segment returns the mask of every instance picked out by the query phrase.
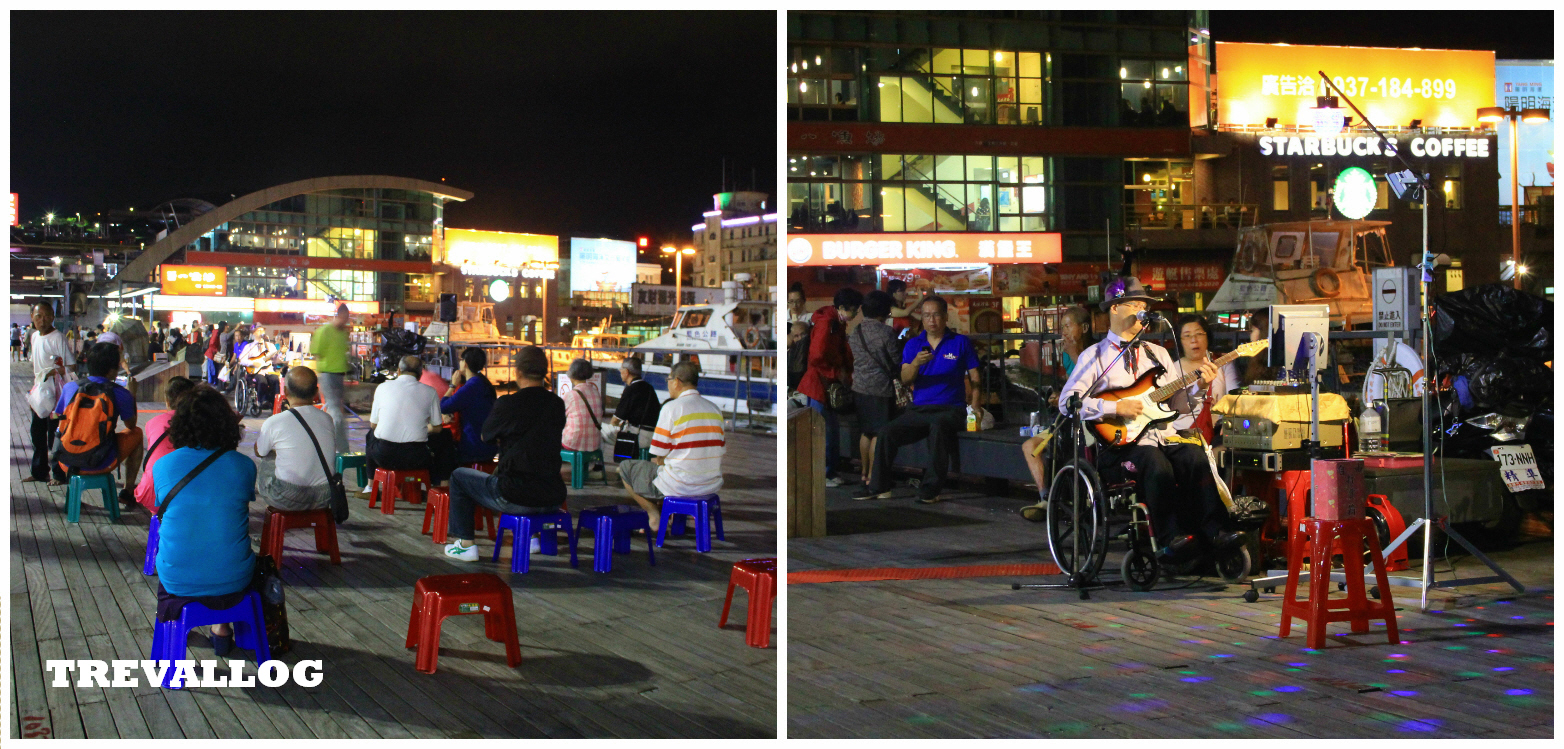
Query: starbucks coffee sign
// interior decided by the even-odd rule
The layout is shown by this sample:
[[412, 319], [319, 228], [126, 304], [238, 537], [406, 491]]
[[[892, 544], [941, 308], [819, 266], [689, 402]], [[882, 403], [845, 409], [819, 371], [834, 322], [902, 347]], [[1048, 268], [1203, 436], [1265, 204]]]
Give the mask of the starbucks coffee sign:
[[1305, 136], [1261, 136], [1258, 140], [1262, 156], [1393, 156], [1405, 145], [1405, 154], [1413, 157], [1464, 158], [1489, 158], [1493, 156], [1489, 137], [1464, 137], [1418, 136], [1405, 141], [1389, 135], [1384, 141], [1373, 136], [1333, 137]]

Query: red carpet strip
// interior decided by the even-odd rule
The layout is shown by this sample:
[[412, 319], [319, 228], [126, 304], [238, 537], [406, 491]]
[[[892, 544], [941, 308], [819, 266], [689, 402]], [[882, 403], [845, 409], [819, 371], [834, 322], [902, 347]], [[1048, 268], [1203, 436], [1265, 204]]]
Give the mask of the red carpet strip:
[[920, 568], [873, 568], [805, 571], [787, 573], [787, 584], [863, 581], [948, 579], [1004, 576], [1061, 575], [1060, 567], [1051, 563], [988, 565]]

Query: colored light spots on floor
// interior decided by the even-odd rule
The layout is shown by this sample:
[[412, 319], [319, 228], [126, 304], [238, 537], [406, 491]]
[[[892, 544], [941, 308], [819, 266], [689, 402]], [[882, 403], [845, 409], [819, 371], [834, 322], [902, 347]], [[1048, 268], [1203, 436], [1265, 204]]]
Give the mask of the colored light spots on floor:
[[1519, 615], [1510, 617], [1513, 620], [1524, 620], [1526, 616], [1522, 615]]
[[1391, 669], [1386, 671], [1386, 673], [1393, 674], [1402, 674], [1407, 672], [1401, 669]]
[[1450, 650], [1456, 651], [1468, 649], [1463, 645], [1451, 645], [1444, 648]]
[[1304, 662], [1292, 662], [1287, 665], [1298, 667], [1306, 667], [1311, 664]]
[[1290, 693], [1302, 691], [1302, 687], [1289, 685], [1276, 687], [1273, 691], [1283, 693]]
[[1510, 689], [1505, 691], [1505, 694], [1509, 696], [1522, 696], [1531, 695], [1533, 692], [1529, 689]]
[[1208, 656], [1211, 658], [1231, 658], [1236, 656], [1231, 654], [1215, 654]]
[[1504, 636], [1499, 633], [1488, 633], [1483, 636], [1494, 638], [1498, 638]]
[[1212, 727], [1218, 730], [1230, 732], [1243, 730], [1243, 725], [1229, 721], [1224, 721], [1212, 724]]
[[1289, 714], [1281, 713], [1262, 713], [1251, 718], [1247, 721], [1252, 725], [1279, 724], [1291, 723], [1293, 719]]
[[1465, 627], [1469, 625], [1462, 623], [1454, 623], [1454, 625], [1452, 626], [1459, 627]]
[[1288, 672], [1298, 672], [1303, 670], [1299, 668], [1294, 667], [1296, 668], [1289, 668], [1285, 670]]
[[1408, 720], [1398, 724], [1398, 730], [1409, 732], [1431, 732], [1437, 730], [1442, 721], [1438, 719], [1424, 719], [1422, 720]]
[[1485, 676], [1485, 674], [1481, 672], [1467, 671], [1457, 672], [1457, 675], [1465, 678], [1475, 678]]
[[1408, 690], [1395, 690], [1388, 693], [1394, 695], [1404, 697], [1416, 696], [1418, 694], [1416, 691]]
[[1209, 681], [1213, 678], [1209, 676], [1188, 676], [1180, 679], [1181, 682], [1192, 683], [1197, 683]]
[[1084, 722], [1076, 721], [1058, 724], [1054, 726], [1050, 726], [1044, 730], [1049, 733], [1080, 733], [1089, 730], [1090, 726]]
[[1178, 673], [1189, 675], [1193, 675], [1198, 673], [1198, 671], [1188, 670], [1182, 670]]
[[1275, 693], [1271, 690], [1253, 690], [1248, 693], [1254, 696], [1269, 696]]
[[1515, 670], [1511, 667], [1496, 667], [1491, 670], [1498, 672], [1502, 672], [1511, 671]]

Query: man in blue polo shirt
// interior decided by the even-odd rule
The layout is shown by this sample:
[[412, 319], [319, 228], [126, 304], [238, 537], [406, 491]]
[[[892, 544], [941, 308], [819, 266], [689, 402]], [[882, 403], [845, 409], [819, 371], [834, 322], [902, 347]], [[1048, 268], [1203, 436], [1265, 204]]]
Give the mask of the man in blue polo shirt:
[[930, 296], [921, 303], [921, 314], [924, 330], [906, 343], [902, 354], [901, 381], [913, 389], [913, 403], [907, 410], [884, 427], [876, 446], [871, 479], [866, 487], [853, 494], [854, 499], [883, 499], [892, 496], [890, 475], [898, 448], [927, 438], [929, 459], [919, 488], [919, 502], [929, 504], [937, 502], [941, 487], [947, 476], [951, 456], [957, 447], [958, 434], [964, 427], [967, 404], [979, 410], [980, 392], [978, 374], [979, 361], [969, 339], [947, 327], [948, 304], [939, 296]]
[[[138, 506], [131, 490], [137, 483], [137, 474], [140, 467], [143, 445], [142, 431], [137, 425], [137, 405], [135, 397], [128, 389], [115, 383], [111, 377], [121, 369], [121, 347], [107, 342], [95, 344], [84, 353], [89, 381], [108, 386], [114, 406], [116, 418], [124, 423], [126, 430], [114, 433], [115, 448], [102, 465], [83, 471], [89, 473], [107, 472], [121, 465], [125, 467], [125, 479], [118, 499], [128, 509]], [[71, 381], [63, 387], [51, 418], [61, 419], [79, 390], [80, 381]]]

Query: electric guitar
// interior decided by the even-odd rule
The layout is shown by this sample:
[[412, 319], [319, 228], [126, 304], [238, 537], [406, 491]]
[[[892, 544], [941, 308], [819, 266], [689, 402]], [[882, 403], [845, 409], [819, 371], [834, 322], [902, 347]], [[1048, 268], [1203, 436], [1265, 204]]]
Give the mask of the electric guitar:
[[[1132, 418], [1112, 416], [1093, 422], [1091, 426], [1101, 440], [1112, 446], [1132, 445], [1146, 430], [1177, 419], [1181, 415], [1168, 406], [1165, 401], [1197, 380], [1201, 376], [1198, 370], [1187, 373], [1178, 379], [1160, 387], [1156, 387], [1155, 380], [1167, 370], [1159, 365], [1138, 378], [1132, 385], [1099, 393], [1095, 397], [1106, 401], [1137, 400], [1143, 403], [1143, 412]], [[1212, 363], [1219, 368], [1240, 357], [1252, 356], [1269, 346], [1267, 340], [1245, 343]]]

